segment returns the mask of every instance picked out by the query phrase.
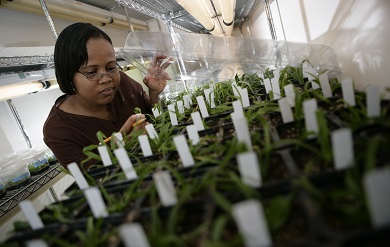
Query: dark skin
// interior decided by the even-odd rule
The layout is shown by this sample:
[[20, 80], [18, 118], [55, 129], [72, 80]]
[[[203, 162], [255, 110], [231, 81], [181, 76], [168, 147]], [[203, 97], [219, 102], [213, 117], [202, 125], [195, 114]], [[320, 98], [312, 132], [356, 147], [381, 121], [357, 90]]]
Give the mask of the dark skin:
[[151, 104], [153, 105], [157, 103], [158, 103], [158, 96], [164, 89], [166, 85], [167, 80], [171, 79], [168, 74], [164, 70], [172, 63], [173, 59], [174, 58], [165, 59], [168, 57], [161, 55], [157, 55], [148, 70], [148, 73], [145, 77], [143, 81], [145, 85], [149, 88], [149, 96], [151, 100]]
[[[118, 89], [120, 81], [120, 77], [119, 73], [112, 76], [104, 75], [100, 80], [94, 81], [89, 80], [80, 73], [75, 73], [73, 82], [77, 93], [68, 97], [59, 107], [62, 111], [80, 115], [96, 117], [109, 120], [113, 119], [112, 112], [108, 111], [106, 106], [111, 103]], [[79, 71], [85, 74], [97, 73], [106, 74], [108, 70], [116, 66], [116, 61], [114, 48], [107, 40], [100, 38], [92, 38], [87, 43], [88, 59], [87, 63], [81, 66]], [[152, 62], [144, 79], [144, 83], [149, 89], [149, 96], [151, 105], [158, 103], [158, 96], [165, 88], [167, 80], [171, 79], [165, 69], [171, 64], [172, 58], [166, 59], [168, 57], [158, 54]], [[147, 122], [137, 125], [133, 128], [133, 124], [138, 120], [145, 118], [144, 114], [136, 114], [129, 117], [125, 124], [121, 127], [120, 131], [123, 135], [132, 131], [143, 130]]]

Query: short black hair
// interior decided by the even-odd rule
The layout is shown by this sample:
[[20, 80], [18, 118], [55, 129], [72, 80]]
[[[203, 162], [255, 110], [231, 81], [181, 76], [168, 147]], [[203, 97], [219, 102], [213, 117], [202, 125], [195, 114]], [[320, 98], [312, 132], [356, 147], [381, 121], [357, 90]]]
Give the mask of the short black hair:
[[92, 38], [102, 38], [108, 41], [112, 44], [111, 38], [103, 31], [89, 23], [82, 23], [78, 22], [68, 26], [60, 33], [56, 42], [54, 52], [55, 74], [61, 91], [66, 94], [70, 95], [75, 94], [73, 83], [73, 78], [79, 69], [81, 65], [85, 64], [88, 60], [88, 56], [86, 44]]

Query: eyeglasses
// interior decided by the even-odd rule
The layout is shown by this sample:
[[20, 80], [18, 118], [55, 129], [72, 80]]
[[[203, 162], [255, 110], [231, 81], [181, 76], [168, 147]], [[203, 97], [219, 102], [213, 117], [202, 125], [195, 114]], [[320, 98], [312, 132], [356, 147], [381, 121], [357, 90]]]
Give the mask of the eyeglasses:
[[85, 77], [87, 79], [91, 81], [98, 81], [100, 80], [106, 75], [111, 78], [112, 78], [118, 75], [119, 73], [120, 68], [118, 64], [115, 67], [109, 68], [107, 73], [89, 73], [85, 74], [79, 71], [76, 71]]

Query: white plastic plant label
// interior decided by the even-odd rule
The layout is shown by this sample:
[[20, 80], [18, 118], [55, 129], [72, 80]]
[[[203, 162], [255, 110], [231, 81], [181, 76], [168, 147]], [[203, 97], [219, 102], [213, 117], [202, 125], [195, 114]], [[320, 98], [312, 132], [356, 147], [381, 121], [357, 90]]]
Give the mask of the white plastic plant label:
[[248, 125], [245, 117], [240, 116], [242, 115], [237, 115], [237, 113], [231, 113], [231, 116], [236, 133], [238, 141], [244, 143], [245, 143], [246, 146], [248, 151], [252, 151], [253, 149], [251, 138]]
[[242, 106], [245, 107], [249, 107], [250, 105], [250, 103], [248, 93], [248, 89], [246, 88], [241, 88], [240, 91]]
[[196, 99], [202, 116], [202, 118], [205, 118], [209, 116], [209, 114], [205, 103], [204, 98], [203, 96], [197, 96]]
[[353, 82], [351, 78], [347, 78], [341, 81], [342, 90], [343, 98], [346, 104], [350, 106], [354, 106], [356, 105], [355, 100], [355, 96]]
[[241, 178], [243, 182], [244, 183], [248, 185], [253, 187], [258, 188], [260, 187], [262, 183], [260, 167], [258, 162], [258, 158], [256, 152], [250, 151], [252, 152], [246, 152], [237, 154], [236, 158], [238, 163], [238, 167]]
[[153, 124], [147, 124], [145, 127], [146, 130], [148, 134], [150, 139], [158, 139], [158, 135], [155, 129]]
[[175, 104], [173, 103], [171, 104], [169, 104], [168, 107], [169, 114], [172, 126], [174, 126], [178, 125], [178, 122], [176, 114]]
[[281, 96], [280, 88], [279, 83], [275, 78], [272, 78], [271, 80], [271, 84], [273, 95], [273, 99], [276, 100], [280, 98]]
[[388, 226], [390, 223], [390, 167], [382, 167], [368, 172], [364, 175], [363, 182], [366, 195], [368, 201], [368, 205], [371, 221], [373, 226], [377, 228]]
[[104, 144], [103, 146], [99, 146], [98, 149], [99, 154], [102, 160], [104, 166], [108, 166], [112, 165], [112, 162], [106, 146]]
[[113, 151], [126, 177], [126, 179], [130, 180], [134, 180], [138, 177], [136, 172], [130, 159], [128, 155], [126, 150], [123, 148], [119, 148]]
[[271, 90], [272, 92], [272, 89], [271, 80], [267, 78], [264, 79], [264, 84], [266, 91], [266, 92], [268, 95]]
[[140, 144], [142, 152], [144, 157], [147, 157], [153, 155], [151, 147], [149, 142], [148, 137], [147, 135], [141, 135], [137, 137]]
[[26, 241], [25, 244], [26, 247], [49, 247], [48, 243], [42, 239], [34, 239], [32, 240]]
[[262, 71], [258, 71], [257, 73], [256, 71], [256, 75], [262, 79], [264, 79], [264, 73]]
[[109, 215], [105, 204], [101, 194], [98, 188], [96, 187], [89, 187], [83, 191], [89, 206], [91, 210], [94, 217], [95, 218], [107, 217]]
[[191, 105], [192, 105], [191, 96], [190, 94], [187, 94], [183, 96], [184, 106], [186, 109], [190, 109]]
[[172, 206], [176, 204], [177, 200], [176, 192], [170, 173], [167, 171], [162, 171], [158, 172], [153, 173], [153, 180], [155, 184], [159, 197], [160, 201], [163, 206]]
[[237, 116], [245, 117], [244, 116], [244, 114], [243, 107], [240, 101], [238, 100], [232, 102], [233, 107], [233, 111], [236, 115]]
[[288, 102], [288, 99], [286, 98], [282, 98], [278, 100], [278, 104], [280, 109], [283, 122], [283, 123], [287, 123], [292, 122], [294, 121], [293, 114], [292, 110]]
[[119, 234], [123, 242], [125, 247], [150, 247], [147, 237], [143, 228], [140, 223], [127, 223], [120, 226], [119, 227]]
[[303, 103], [304, 111], [305, 123], [306, 131], [309, 132], [313, 132], [318, 133], [319, 129], [318, 128], [318, 123], [317, 119], [316, 114], [318, 108], [316, 99], [308, 99], [310, 100], [305, 100]]
[[161, 114], [158, 108], [156, 107], [151, 109], [153, 110], [152, 111], [155, 118], [159, 117]]
[[281, 95], [279, 83], [279, 78], [280, 77], [276, 78], [275, 77], [271, 79], [271, 85], [273, 93], [273, 99], [276, 100], [282, 97], [281, 96]]
[[353, 142], [351, 129], [347, 128], [344, 128], [333, 131], [332, 130], [331, 137], [332, 146], [333, 154], [333, 158], [334, 164], [336, 169], [340, 170], [341, 169], [345, 169], [353, 165], [354, 159]]
[[193, 123], [192, 125], [190, 125], [186, 126], [186, 130], [188, 135], [189, 140], [191, 140], [192, 145], [195, 145], [199, 143], [200, 139], [199, 134], [197, 128]]
[[180, 114], [184, 114], [184, 105], [183, 101], [180, 100], [176, 102], [177, 107], [179, 115]]
[[367, 113], [367, 117], [371, 118], [372, 117], [379, 117], [380, 115], [380, 91], [378, 86], [376, 85], [371, 85], [366, 88], [366, 97]]
[[315, 69], [309, 68], [303, 68], [304, 77], [307, 77], [309, 82], [311, 82], [312, 89], [319, 89], [320, 87], [320, 85], [314, 81], [316, 76], [317, 76], [317, 71]]
[[40, 229], [44, 227], [44, 225], [38, 214], [35, 209], [31, 201], [29, 200], [24, 200], [19, 203], [19, 208], [20, 206], [21, 210], [26, 218], [31, 228], [34, 230]]
[[246, 247], [260, 247], [262, 246], [267, 247], [272, 245], [272, 241], [271, 237], [265, 217], [263, 208], [260, 202], [255, 200], [247, 200], [234, 204], [232, 210], [232, 214], [237, 226], [239, 231], [244, 239], [244, 243]]
[[174, 137], [173, 136], [174, 143], [177, 150], [180, 158], [184, 167], [189, 167], [194, 165], [195, 163], [193, 157], [191, 153], [186, 139], [184, 135], [179, 135]]
[[215, 100], [214, 89], [212, 88], [208, 88], [210, 89], [205, 89], [204, 92], [204, 96], [205, 94], [206, 101], [210, 106], [211, 108], [215, 108]]
[[115, 142], [118, 146], [119, 147], [124, 147], [125, 144], [123, 140], [123, 136], [122, 136], [121, 132], [116, 132], [118, 133], [114, 133], [113, 137], [114, 137]]
[[319, 76], [319, 78], [321, 87], [323, 95], [325, 98], [329, 98], [333, 96], [332, 93], [330, 85], [329, 80], [327, 73], [324, 73]]
[[279, 81], [280, 75], [280, 70], [281, 69], [277, 68], [272, 71], [273, 75], [273, 79], [274, 78], [278, 81]]
[[83, 190], [89, 187], [89, 185], [79, 167], [76, 163], [72, 162], [67, 167], [67, 168], [71, 174], [74, 178], [80, 190]]
[[192, 95], [190, 92], [188, 95], [188, 100], [190, 105], [194, 104], [193, 103], [192, 99]]
[[231, 85], [232, 85], [232, 87], [233, 93], [235, 97], [240, 97], [240, 92], [239, 90], [241, 87], [237, 85], [236, 81], [234, 79]]
[[193, 122], [196, 127], [198, 131], [201, 131], [205, 129], [203, 123], [201, 116], [199, 112], [200, 111], [196, 111], [196, 112], [191, 113], [191, 117], [193, 121]]
[[285, 86], [284, 85], [284, 89], [286, 97], [290, 106], [291, 107], [295, 107], [295, 92], [293, 84], [289, 84]]

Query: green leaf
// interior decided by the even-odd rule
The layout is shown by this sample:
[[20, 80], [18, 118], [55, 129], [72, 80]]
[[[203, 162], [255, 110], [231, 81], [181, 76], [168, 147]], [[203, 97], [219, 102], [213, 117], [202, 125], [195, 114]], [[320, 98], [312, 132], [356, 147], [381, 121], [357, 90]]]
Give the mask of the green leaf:
[[224, 210], [229, 213], [231, 212], [231, 208], [232, 208], [231, 204], [223, 195], [218, 192], [214, 190], [212, 190], [212, 194], [213, 198], [218, 206], [219, 206]]
[[290, 215], [292, 207], [292, 201], [293, 197], [291, 196], [284, 196], [282, 197], [276, 197], [271, 200], [267, 205], [265, 209], [265, 214], [267, 221], [269, 227], [271, 231], [275, 231], [283, 227], [288, 219]]
[[211, 240], [214, 241], [219, 241], [222, 239], [222, 235], [225, 227], [227, 223], [228, 219], [226, 215], [220, 215], [214, 222], [211, 236]]

